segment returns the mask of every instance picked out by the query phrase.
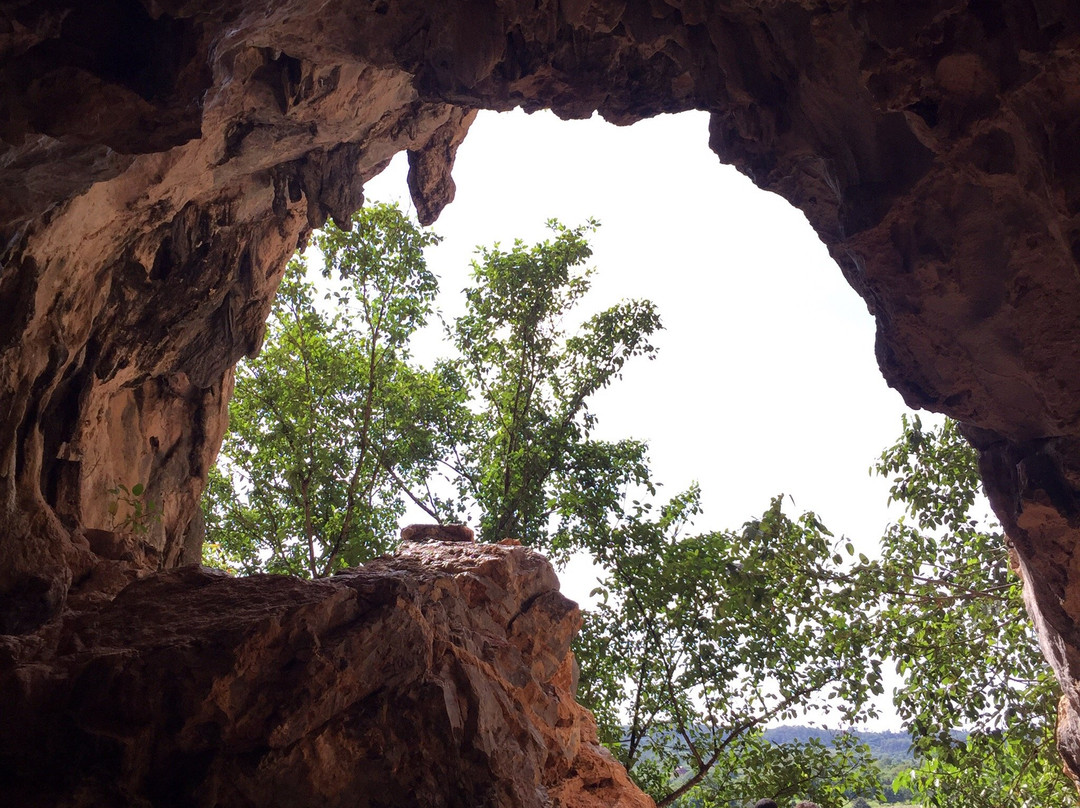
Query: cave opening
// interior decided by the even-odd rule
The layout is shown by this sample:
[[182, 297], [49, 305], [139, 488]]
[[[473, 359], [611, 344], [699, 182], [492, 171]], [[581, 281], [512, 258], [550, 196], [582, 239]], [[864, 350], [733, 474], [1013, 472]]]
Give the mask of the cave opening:
[[[452, 196], [451, 167], [476, 109], [551, 108], [572, 119], [598, 110], [620, 124], [690, 108], [710, 110], [694, 133], [723, 159], [803, 209], [876, 319], [876, 357], [885, 377], [911, 403], [958, 417], [982, 455], [982, 475], [1016, 549], [1039, 633], [1066, 692], [1057, 736], [1069, 767], [1080, 759], [1080, 605], [1073, 501], [1080, 477], [1077, 237], [1077, 170], [1069, 149], [1079, 111], [1078, 11], [1064, 3], [943, 3], [912, 11], [902, 3], [508, 3], [244, 4], [103, 2], [93, 7], [57, 2], [0, 4], [0, 261], [1, 410], [10, 415], [0, 430], [0, 596], [19, 628], [3, 645], [3, 691], [23, 727], [38, 713], [56, 721], [21, 737], [0, 726], [0, 763], [29, 762], [72, 724], [110, 750], [135, 749], [120, 768], [160, 773], [174, 739], [196, 756], [224, 730], [211, 719], [161, 737], [163, 756], [152, 761], [141, 718], [163, 712], [170, 733], [184, 721], [156, 699], [154, 641], [122, 660], [101, 688], [69, 687], [85, 668], [78, 654], [128, 636], [133, 624], [161, 628], [168, 615], [154, 608], [219, 583], [178, 565], [194, 560], [190, 534], [200, 490], [224, 428], [233, 362], [254, 351], [285, 260], [310, 229], [355, 211], [365, 186], [398, 151], [408, 151], [419, 218], [433, 220]], [[654, 411], [705, 404], [674, 440], [747, 478], [767, 477], [779, 454], [833, 457], [837, 427], [793, 426], [795, 434], [822, 439], [800, 452], [786, 432], [780, 453], [760, 441], [790, 425], [786, 399], [807, 410], [821, 398], [856, 398], [839, 376], [813, 387], [817, 357], [792, 358], [821, 324], [780, 304], [781, 281], [746, 258], [720, 270], [676, 251], [688, 229], [712, 233], [735, 214], [688, 202], [713, 218], [693, 225], [679, 191], [661, 192], [653, 177], [708, 169], [674, 169], [673, 140], [660, 139], [622, 158], [623, 195], [637, 201], [633, 243], [664, 280], [687, 266], [711, 279], [763, 279], [762, 292], [670, 282], [712, 305], [669, 315], [667, 352], [696, 358], [692, 369], [631, 382], [662, 396]], [[134, 472], [169, 497], [152, 539], [123, 542], [95, 527], [94, 498]], [[772, 420], [756, 430], [716, 405], [726, 399], [755, 402]], [[103, 620], [87, 634], [48, 633], [80, 608]], [[223, 782], [264, 746], [243, 736], [223, 770]], [[86, 798], [107, 805], [126, 789], [101, 779], [89, 783]], [[107, 698], [135, 692], [150, 700], [113, 716]], [[705, 335], [677, 342], [674, 318], [705, 326]], [[730, 333], [732, 300], [759, 316]], [[595, 263], [608, 276], [624, 262], [598, 252]], [[373, 584], [362, 598], [381, 605], [394, 594]], [[615, 427], [624, 407], [615, 390], [605, 417]], [[821, 318], [822, 302], [810, 290], [798, 302]], [[752, 340], [771, 346], [764, 360], [747, 358]], [[746, 435], [755, 446], [740, 457], [729, 444]], [[661, 165], [642, 170], [644, 155], [669, 155]], [[784, 240], [770, 230], [751, 253]], [[690, 377], [706, 382], [694, 395], [682, 394]], [[748, 365], [740, 375], [725, 364], [732, 356]], [[722, 482], [720, 497], [748, 499]], [[555, 204], [541, 215], [572, 216]], [[92, 739], [82, 749], [94, 772]], [[488, 198], [509, 208], [497, 187]], [[261, 687], [233, 687], [238, 698]], [[228, 712], [218, 703], [200, 716]]]
[[[427, 251], [429, 264], [441, 279], [440, 307], [450, 316], [459, 313], [474, 248], [521, 239], [528, 243], [545, 237], [544, 221], [553, 217], [571, 226], [592, 217], [600, 220], [589, 265], [598, 269], [585, 309], [596, 310], [624, 298], [647, 298], [657, 303], [664, 326], [656, 359], [629, 364], [624, 378], [601, 393], [596, 402], [603, 436], [648, 439], [658, 478], [674, 491], [698, 479], [705, 494], [704, 526], [718, 529], [738, 525], [782, 490], [802, 506], [817, 509], [836, 532], [874, 543], [888, 519], [880, 506], [888, 496], [882, 480], [867, 478], [866, 467], [899, 430], [900, 414], [909, 411], [898, 394], [888, 388], [873, 357], [874, 321], [800, 211], [718, 160], [707, 144], [708, 115], [692, 112], [659, 116], [622, 127], [598, 118], [563, 121], [549, 112], [479, 113], [455, 161], [456, 197], [432, 227], [445, 240]], [[367, 200], [408, 202], [404, 154], [364, 187]], [[417, 349], [428, 358], [438, 357], [445, 335], [437, 324], [416, 336]]]

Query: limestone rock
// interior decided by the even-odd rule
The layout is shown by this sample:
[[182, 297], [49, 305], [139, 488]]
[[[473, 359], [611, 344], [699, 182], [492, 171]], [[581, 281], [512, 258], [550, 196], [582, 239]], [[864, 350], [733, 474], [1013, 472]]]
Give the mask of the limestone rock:
[[581, 622], [578, 607], [559, 593], [555, 572], [543, 557], [525, 548], [437, 542], [405, 545], [399, 554], [314, 583], [278, 575], [233, 579], [218, 571], [188, 565], [129, 584], [114, 600], [71, 611], [42, 635], [0, 640], [0, 805], [102, 808], [128, 806], [359, 806], [645, 808], [653, 803], [630, 783], [623, 768], [598, 744], [592, 716], [574, 702], [575, 668], [569, 645]]

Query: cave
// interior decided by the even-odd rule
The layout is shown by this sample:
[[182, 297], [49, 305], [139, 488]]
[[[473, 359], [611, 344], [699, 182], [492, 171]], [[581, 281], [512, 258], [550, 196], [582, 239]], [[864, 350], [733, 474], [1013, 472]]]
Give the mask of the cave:
[[[316, 583], [232, 581], [193, 567], [200, 557], [199, 497], [224, 433], [234, 364], [259, 349], [269, 305], [289, 255], [329, 218], [342, 225], [364, 201], [364, 184], [401, 151], [409, 153], [409, 190], [421, 221], [432, 222], [453, 198], [452, 162], [477, 110], [549, 109], [567, 120], [599, 114], [617, 125], [690, 109], [709, 113], [709, 145], [719, 158], [802, 210], [876, 320], [876, 355], [882, 374], [911, 406], [953, 416], [978, 450], [987, 493], [1012, 542], [1042, 647], [1063, 688], [1057, 741], [1067, 768], [1080, 776], [1080, 279], [1080, 7], [1066, 0], [329, 0], [226, 0], [2, 0], [0, 8], [0, 504], [0, 803], [14, 805], [345, 805], [359, 785], [384, 805], [645, 805], [645, 800], [597, 745], [586, 714], [573, 703], [568, 644], [579, 616], [542, 562], [515, 545], [408, 553], [375, 569]], [[125, 480], [142, 480], [163, 514], [144, 537], [114, 532], [104, 492]], [[481, 664], [451, 626], [481, 626], [507, 637], [498, 665]], [[477, 569], [506, 583], [499, 593], [474, 591]], [[429, 648], [419, 672], [391, 648]], [[506, 677], [488, 688], [475, 679], [482, 668]], [[427, 598], [440, 587], [456, 594], [434, 606]]]

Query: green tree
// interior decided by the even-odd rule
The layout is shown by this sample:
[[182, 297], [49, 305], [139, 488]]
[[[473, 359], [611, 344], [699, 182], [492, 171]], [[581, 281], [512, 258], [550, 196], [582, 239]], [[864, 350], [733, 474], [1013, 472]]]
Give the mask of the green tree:
[[[837, 541], [812, 513], [790, 517], [777, 498], [763, 515], [736, 531], [692, 532], [701, 501], [696, 486], [659, 504], [642, 440], [599, 441], [590, 397], [619, 378], [629, 359], [652, 355], [660, 318], [649, 301], [625, 301], [570, 327], [590, 284], [588, 237], [596, 223], [571, 229], [552, 221], [549, 241], [480, 250], [466, 294], [467, 312], [447, 328], [458, 355], [426, 371], [411, 364], [408, 340], [430, 315], [436, 282], [424, 265], [422, 249], [435, 241], [390, 206], [371, 206], [358, 214], [351, 234], [330, 229], [315, 240], [325, 257], [323, 304], [300, 258], [290, 266], [274, 309], [263, 354], [238, 369], [230, 433], [206, 500], [210, 556], [245, 569], [323, 575], [386, 550], [394, 540], [406, 497], [440, 520], [472, 516], [484, 541], [514, 536], [559, 558], [586, 550], [601, 568], [600, 605], [589, 613], [576, 648], [582, 669], [580, 699], [595, 711], [603, 739], [661, 805], [730, 806], [767, 794], [782, 799], [807, 796], [827, 808], [840, 808], [852, 794], [881, 794], [876, 767], [855, 735], [841, 734], [834, 743], [767, 743], [762, 728], [815, 705], [848, 723], [868, 714], [867, 697], [881, 691], [881, 660], [891, 656], [908, 678], [895, 699], [915, 744], [919, 767], [897, 780], [928, 805], [1014, 806], [1063, 804], [1070, 787], [1059, 775], [1052, 739], [1055, 685], [1020, 614], [1020, 583], [1009, 569], [1007, 546], [996, 526], [973, 516], [977, 486], [974, 456], [952, 425], [927, 433], [915, 418], [876, 468], [893, 479], [892, 498], [908, 510], [883, 538], [881, 557], [872, 561], [842, 539]], [[433, 481], [438, 473], [450, 479], [453, 495]]]
[[[1039, 650], [1033, 628], [1024, 615], [1021, 579], [1014, 572], [1008, 541], [980, 498], [976, 455], [953, 421], [927, 431], [918, 417], [904, 418], [901, 439], [884, 451], [873, 470], [891, 480], [890, 501], [902, 504], [906, 513], [886, 530], [880, 544], [880, 558], [872, 561], [862, 554], [852, 567], [820, 565], [819, 576], [833, 580], [837, 592], [849, 592], [850, 608], [872, 632], [859, 631], [841, 640], [846, 648], [829, 650], [839, 658], [856, 653], [856, 646], [864, 646], [869, 660], [891, 658], [905, 679], [892, 698], [913, 743], [915, 765], [894, 766], [893, 794], [903, 793], [927, 807], [1021, 808], [1073, 804], [1076, 790], [1063, 774], [1054, 739], [1058, 685]], [[821, 539], [814, 526], [783, 551], [797, 557], [802, 550], [818, 554], [814, 560], [797, 562], [803, 573], [821, 564]], [[849, 691], [850, 709], [857, 709], [859, 694]], [[732, 571], [725, 580], [738, 585], [740, 575]], [[831, 798], [809, 795], [823, 804], [833, 804]], [[714, 778], [708, 778], [703, 791], [715, 788]]]
[[873, 579], [868, 588], [882, 596], [879, 618], [881, 654], [891, 656], [906, 679], [893, 698], [905, 727], [912, 734], [918, 766], [898, 778], [897, 787], [911, 787], [921, 804], [935, 808], [960, 805], [976, 808], [1013, 808], [1072, 804], [1076, 791], [1063, 773], [1054, 740], [1058, 686], [1039, 650], [1033, 627], [1024, 612], [1021, 580], [1012, 568], [1008, 542], [996, 520], [981, 512], [976, 454], [951, 420], [935, 430], [925, 430], [919, 418], [904, 418], [902, 437], [882, 454], [875, 471], [891, 479], [891, 500], [903, 504], [906, 514], [888, 529], [882, 543], [882, 560], [865, 564], [859, 573]]
[[832, 537], [811, 512], [794, 519], [784, 515], [779, 496], [762, 517], [737, 530], [687, 534], [691, 516], [698, 511], [698, 491], [692, 489], [664, 505], [654, 518], [648, 505], [639, 505], [606, 535], [597, 537], [593, 552], [607, 574], [598, 592], [602, 603], [588, 615], [578, 645], [582, 668], [580, 700], [595, 711], [603, 739], [659, 804], [727, 806], [765, 795], [776, 797], [809, 796], [828, 808], [846, 805], [846, 792], [876, 793], [877, 773], [868, 749], [849, 734], [840, 736], [832, 748], [819, 742], [772, 744], [761, 735], [768, 723], [793, 718], [813, 704], [844, 722], [854, 721], [869, 694], [882, 692], [879, 661], [867, 652], [873, 631], [858, 614], [862, 593], [857, 587], [839, 583], [842, 559]]
[[877, 762], [881, 772], [881, 787], [884, 797], [883, 801], [890, 804], [895, 803], [910, 803], [914, 797], [909, 788], [901, 786], [897, 781], [907, 772], [912, 768], [912, 758], [902, 758], [894, 756], [886, 755], [877, 757]]
[[[1054, 741], [1058, 686], [1039, 650], [1032, 626], [1023, 614], [1022, 583], [1012, 568], [1008, 543], [995, 520], [982, 512], [976, 455], [953, 421], [926, 431], [918, 417], [904, 418], [901, 439], [883, 452], [873, 471], [891, 479], [890, 501], [902, 504], [906, 513], [886, 530], [877, 560], [861, 555], [853, 566], [821, 565], [824, 548], [815, 526], [783, 549], [786, 554], [817, 553], [815, 560], [796, 562], [803, 573], [819, 565], [819, 576], [833, 580], [837, 592], [849, 592], [849, 608], [871, 632], [859, 631], [841, 640], [845, 648], [828, 651], [839, 659], [865, 647], [870, 665], [874, 659], [891, 658], [905, 679], [892, 698], [912, 741], [915, 764], [893, 765], [893, 795], [906, 794], [928, 808], [1026, 808], [1074, 803], [1076, 790], [1062, 772]], [[848, 691], [849, 709], [857, 710], [859, 694]], [[833, 796], [809, 796], [822, 804], [836, 804]], [[716, 788], [714, 778], [705, 779], [703, 792]], [[739, 574], [731, 573], [725, 580], [739, 582]]]
[[315, 577], [388, 550], [396, 536], [405, 492], [425, 482], [440, 452], [441, 419], [458, 405], [439, 372], [424, 371], [410, 364], [408, 341], [430, 314], [438, 283], [424, 262], [423, 248], [438, 241], [433, 234], [418, 229], [395, 205], [370, 205], [355, 216], [351, 233], [331, 228], [314, 239], [324, 258], [322, 293], [312, 281], [303, 257], [298, 255], [288, 266], [271, 314], [265, 344], [259, 356], [238, 366], [228, 433], [217, 470], [212, 473], [205, 504], [209, 549], [235, 561], [245, 571], [265, 570]]
[[632, 440], [609, 442], [590, 438], [596, 419], [588, 408], [590, 397], [619, 377], [626, 362], [636, 356], [651, 356], [655, 349], [649, 339], [662, 325], [653, 305], [647, 301], [626, 301], [593, 315], [571, 334], [566, 326], [576, 306], [589, 289], [592, 270], [583, 266], [592, 253], [586, 237], [597, 227], [595, 221], [573, 229], [551, 220], [552, 238], [530, 247], [517, 240], [508, 252], [497, 245], [480, 251], [480, 259], [473, 263], [473, 285], [466, 290], [467, 311], [448, 329], [458, 353], [454, 365], [473, 402], [472, 417], [462, 431], [460, 445], [446, 463], [456, 479], [461, 503], [470, 503], [477, 515], [482, 540], [512, 537], [559, 554], [583, 545], [583, 539], [622, 507], [622, 490], [628, 485], [650, 486], [645, 443]]

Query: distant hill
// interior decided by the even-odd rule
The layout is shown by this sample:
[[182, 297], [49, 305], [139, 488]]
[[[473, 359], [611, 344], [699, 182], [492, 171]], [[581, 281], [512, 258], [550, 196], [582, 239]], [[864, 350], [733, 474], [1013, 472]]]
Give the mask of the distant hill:
[[[881, 760], [887, 758], [912, 760], [910, 736], [902, 732], [876, 732], [853, 730], [855, 734], [868, 745], [875, 759]], [[795, 741], [804, 743], [816, 737], [827, 744], [838, 732], [805, 726], [785, 726], [765, 730], [764, 737], [774, 743], [789, 743]]]

